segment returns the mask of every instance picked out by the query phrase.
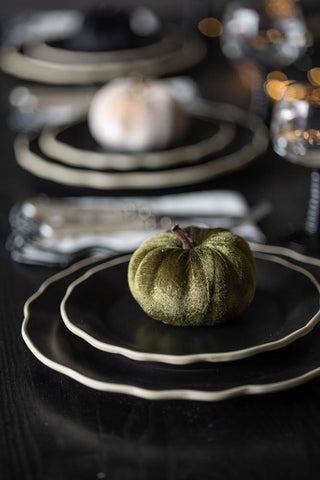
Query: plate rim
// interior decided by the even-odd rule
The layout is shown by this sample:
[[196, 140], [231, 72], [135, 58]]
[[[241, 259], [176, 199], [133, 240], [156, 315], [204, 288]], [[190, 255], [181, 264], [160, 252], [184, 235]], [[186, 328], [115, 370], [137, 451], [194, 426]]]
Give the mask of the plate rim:
[[[83, 167], [90, 170], [102, 170], [109, 169], [129, 171], [134, 171], [138, 168], [142, 168], [153, 171], [157, 171], [160, 167], [164, 166], [168, 167], [186, 163], [192, 164], [197, 163], [200, 159], [219, 152], [228, 146], [233, 140], [236, 134], [236, 129], [234, 124], [230, 122], [220, 121], [217, 132], [207, 138], [188, 145], [184, 145], [158, 152], [122, 153], [110, 151], [111, 152], [100, 152], [76, 147], [57, 138], [59, 134], [73, 125], [71, 124], [61, 126], [45, 127], [40, 133], [38, 139], [39, 148], [46, 156], [64, 164], [80, 168]], [[191, 112], [191, 116], [201, 119], [205, 117], [201, 113]], [[219, 118], [204, 118], [210, 122], [219, 119]]]
[[[65, 270], [54, 275], [41, 284], [38, 290], [28, 298], [24, 306], [24, 317], [21, 329], [22, 336], [27, 346], [36, 358], [42, 363], [48, 367], [71, 378], [88, 387], [97, 390], [113, 393], [124, 394], [148, 400], [181, 400], [204, 401], [221, 401], [243, 395], [260, 394], [273, 393], [293, 388], [303, 384], [315, 378], [320, 375], [320, 366], [312, 369], [300, 375], [276, 382], [272, 382], [265, 384], [254, 384], [250, 383], [218, 391], [206, 391], [194, 389], [175, 389], [157, 390], [129, 385], [98, 381], [82, 374], [72, 369], [50, 359], [40, 352], [29, 337], [27, 329], [30, 317], [30, 313], [29, 308], [31, 303], [42, 294], [45, 289], [52, 283], [62, 277], [72, 273], [78, 269], [88, 266], [96, 261], [100, 261], [102, 257], [91, 257], [80, 261]], [[292, 257], [299, 262], [305, 263], [320, 267], [320, 259], [306, 256], [294, 251]], [[291, 250], [284, 247], [279, 247], [271, 246], [270, 248], [274, 253], [278, 252], [279, 255], [285, 255], [290, 254]], [[260, 246], [259, 244], [251, 243], [252, 246]], [[267, 248], [267, 246], [262, 246], [262, 249]]]
[[130, 61], [118, 61], [81, 64], [81, 62], [73, 65], [34, 58], [25, 53], [20, 51], [15, 45], [8, 45], [3, 47], [0, 52], [0, 66], [3, 71], [18, 78], [33, 81], [54, 85], [67, 84], [75, 84], [79, 85], [93, 82], [102, 83], [120, 76], [125, 76], [136, 70], [141, 72], [145, 75], [151, 75], [156, 76], [167, 75], [184, 70], [197, 64], [204, 58], [207, 53], [207, 47], [203, 39], [195, 36], [182, 40], [180, 47], [169, 53], [158, 54], [154, 59], [151, 55], [144, 59], [143, 55], [136, 58]]
[[102, 341], [96, 338], [73, 323], [68, 314], [67, 309], [67, 303], [77, 286], [84, 282], [99, 272], [116, 265], [124, 263], [130, 259], [131, 254], [125, 255], [105, 261], [94, 267], [90, 268], [79, 277], [69, 284], [64, 296], [60, 304], [60, 315], [67, 329], [77, 336], [81, 338], [94, 347], [104, 352], [122, 355], [135, 361], [167, 363], [173, 365], [186, 365], [198, 362], [227, 362], [250, 357], [262, 352], [279, 349], [289, 344], [308, 333], [320, 322], [320, 284], [310, 272], [302, 267], [298, 266], [272, 254], [259, 252], [257, 249], [253, 250], [256, 257], [274, 262], [301, 273], [307, 277], [314, 284], [319, 296], [319, 309], [305, 325], [291, 332], [287, 335], [278, 339], [249, 347], [231, 351], [217, 352], [212, 352], [178, 355], [139, 351]]
[[[52, 45], [52, 40], [42, 39], [35, 44], [25, 43], [21, 45], [24, 54], [29, 58], [39, 59], [42, 61], [45, 59], [50, 62], [59, 65], [68, 65], [69, 60], [72, 59], [73, 64], [94, 64], [98, 62], [110, 62], [117, 63], [135, 60], [144, 57], [154, 57], [158, 55], [171, 54], [176, 50], [181, 49], [182, 40], [181, 36], [179, 37], [168, 24], [164, 30], [163, 35], [148, 44], [137, 46], [133, 48], [129, 46], [114, 50], [98, 50], [94, 51], [76, 50], [69, 49], [54, 45]], [[56, 57], [60, 54], [60, 60], [52, 59], [52, 55]], [[34, 52], [38, 53], [40, 49], [41, 56], [34, 55]], [[70, 38], [63, 38], [62, 40], [70, 40]], [[165, 49], [162, 48], [164, 45]]]

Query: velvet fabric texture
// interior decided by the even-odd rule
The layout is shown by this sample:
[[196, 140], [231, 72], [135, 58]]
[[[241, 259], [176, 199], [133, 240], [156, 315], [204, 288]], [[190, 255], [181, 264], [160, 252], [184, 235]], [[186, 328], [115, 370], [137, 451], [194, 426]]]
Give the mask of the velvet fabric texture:
[[255, 261], [249, 246], [243, 238], [227, 230], [218, 228], [212, 229], [203, 229], [190, 226], [184, 230], [194, 243], [194, 248], [188, 249], [183, 249], [181, 240], [170, 231], [158, 234], [147, 240], [135, 251], [129, 263], [128, 272], [128, 280], [130, 291], [143, 310], [152, 318], [176, 326], [197, 326], [214, 325], [236, 316], [247, 308], [254, 298], [256, 286], [256, 270]]

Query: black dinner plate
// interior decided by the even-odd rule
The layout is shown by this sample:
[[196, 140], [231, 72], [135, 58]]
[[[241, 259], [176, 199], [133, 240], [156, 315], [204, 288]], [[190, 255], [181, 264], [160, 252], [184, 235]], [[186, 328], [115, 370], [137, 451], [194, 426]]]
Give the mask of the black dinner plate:
[[5, 45], [1, 50], [1, 59], [0, 66], [2, 70], [16, 77], [52, 85], [81, 85], [95, 83], [104, 83], [120, 76], [127, 76], [137, 71], [146, 76], [158, 76], [167, 75], [183, 71], [197, 64], [205, 57], [207, 50], [205, 42], [199, 35], [189, 35], [187, 39], [182, 32], [170, 30], [167, 35], [166, 31], [160, 41], [155, 40], [149, 44], [141, 45], [123, 50], [118, 50], [102, 52], [78, 52], [61, 48], [52, 48], [46, 43], [41, 44], [23, 45], [19, 47], [12, 45]]
[[248, 128], [215, 118], [209, 119], [199, 117], [191, 114], [189, 128], [183, 139], [171, 145], [166, 149], [142, 152], [123, 152], [101, 147], [92, 136], [86, 121], [61, 127], [46, 127], [39, 137], [37, 143], [41, 153], [52, 161], [75, 168], [82, 168], [88, 170], [97, 170], [102, 172], [145, 171], [163, 171], [201, 163], [219, 156], [229, 154], [241, 148], [252, 140], [252, 133]]
[[[216, 104], [199, 99], [194, 108], [201, 115], [216, 119], [221, 122], [230, 122], [236, 125], [236, 133], [233, 141], [220, 152], [200, 158], [196, 161], [164, 168], [145, 169], [117, 170], [115, 165], [112, 169], [100, 170], [90, 169], [90, 165], [81, 167], [64, 163], [63, 158], [53, 158], [43, 153], [39, 145], [39, 135], [33, 139], [23, 134], [18, 136], [15, 142], [15, 151], [17, 163], [36, 177], [70, 187], [81, 188], [88, 188], [96, 190], [154, 190], [158, 191], [185, 186], [200, 184], [216, 177], [233, 172], [248, 165], [266, 150], [268, 143], [267, 131], [263, 122], [257, 117], [232, 106], [221, 104]], [[207, 120], [208, 127], [212, 133], [212, 121]], [[202, 134], [199, 129], [194, 135], [200, 138]], [[126, 155], [130, 162], [130, 154]], [[81, 128], [86, 128], [84, 124]]]
[[320, 329], [316, 326], [312, 333], [282, 349], [257, 355], [253, 358], [248, 358], [234, 362], [220, 363], [209, 363], [203, 362], [190, 365], [169, 365], [162, 363], [133, 361], [123, 356], [102, 352], [92, 347], [66, 329], [60, 315], [60, 303], [69, 284], [87, 270], [88, 266], [94, 265], [95, 260], [87, 259], [50, 278], [25, 304], [25, 317], [22, 328], [22, 334], [26, 343], [35, 356], [48, 367], [67, 375], [89, 387], [105, 391], [122, 393], [150, 399], [190, 399], [206, 401], [220, 400], [243, 394], [267, 393], [290, 388], [301, 384], [320, 374]]

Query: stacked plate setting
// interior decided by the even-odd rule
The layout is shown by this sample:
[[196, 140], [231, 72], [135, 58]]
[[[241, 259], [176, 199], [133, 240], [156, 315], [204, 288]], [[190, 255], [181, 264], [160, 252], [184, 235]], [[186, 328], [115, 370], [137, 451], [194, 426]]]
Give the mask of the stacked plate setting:
[[[319, 273], [320, 262], [279, 247], [251, 244], [257, 263], [258, 280], [256, 296], [250, 308], [239, 317], [221, 326], [201, 328], [180, 328], [162, 324], [147, 317], [133, 299], [128, 288], [127, 269], [131, 253], [86, 258], [48, 279], [26, 303], [22, 328], [22, 337], [34, 355], [47, 366], [72, 378], [91, 388], [149, 399], [180, 399], [214, 401], [245, 394], [273, 392], [296, 386], [320, 374], [319, 330], [316, 326], [320, 319], [319, 302], [320, 285], [309, 269], [310, 265]], [[123, 190], [154, 191], [198, 184], [246, 166], [266, 150], [268, 142], [268, 132], [263, 122], [256, 116], [231, 106], [212, 103], [198, 98], [188, 99], [186, 108], [191, 117], [191, 129], [187, 139], [168, 150], [130, 154], [102, 151], [90, 135], [86, 122], [70, 123], [78, 115], [84, 115], [93, 92], [87, 88], [79, 110], [66, 113], [51, 108], [61, 93], [60, 87], [65, 86], [63, 103], [77, 104], [82, 95], [80, 89], [138, 71], [147, 76], [158, 76], [181, 71], [198, 63], [207, 51], [202, 39], [163, 26], [163, 30], [133, 48], [120, 47], [92, 52], [66, 48], [73, 34], [76, 39], [84, 24], [80, 12], [55, 11], [24, 18], [9, 32], [8, 40], [1, 50], [0, 66], [2, 70], [20, 79], [46, 84], [48, 89], [33, 96], [43, 109], [32, 111], [35, 136], [21, 132], [14, 143], [17, 163], [36, 177], [67, 186], [69, 195], [73, 195], [72, 186], [82, 196], [84, 187], [95, 191]], [[21, 108], [21, 122], [26, 130], [31, 119]], [[57, 26], [65, 30], [66, 39], [56, 38]], [[67, 126], [56, 120], [57, 112], [68, 121]], [[39, 244], [30, 242], [34, 255], [40, 251]], [[23, 260], [27, 257], [17, 250]], [[46, 127], [39, 132], [39, 125]]]
[[4, 37], [4, 44], [1, 50], [0, 63], [2, 70], [18, 78], [50, 85], [82, 85], [106, 82], [116, 77], [128, 75], [138, 71], [145, 75], [155, 76], [172, 74], [193, 66], [202, 60], [206, 53], [206, 45], [200, 37], [189, 32], [187, 36], [182, 28], [175, 25], [163, 24], [154, 12], [146, 8], [136, 8], [129, 12], [113, 8], [90, 10], [85, 14], [79, 10], [54, 10], [46, 12], [33, 12], [19, 16], [8, 25]]
[[[0, 53], [0, 68], [18, 78], [38, 82], [38, 85], [24, 86], [12, 92], [11, 101], [13, 108], [12, 123], [18, 131], [32, 131], [36, 134], [21, 133], [17, 136], [14, 147], [17, 161], [22, 168], [39, 178], [66, 186], [69, 192], [83, 194], [83, 189], [100, 190], [160, 190], [199, 184], [248, 165], [266, 150], [268, 142], [268, 131], [259, 117], [233, 106], [213, 103], [199, 98], [197, 88], [188, 77], [173, 77], [163, 80], [182, 104], [191, 118], [191, 125], [184, 139], [167, 150], [136, 153], [128, 153], [102, 150], [91, 136], [86, 120], [87, 111], [98, 84], [139, 72], [144, 78], [157, 77], [182, 71], [200, 62], [206, 53], [206, 46], [201, 36], [192, 29], [186, 33], [182, 27], [161, 22], [151, 10], [138, 8], [128, 12], [105, 9], [83, 13], [77, 10], [40, 12], [19, 17], [7, 28], [6, 39]], [[90, 40], [85, 52], [82, 45]], [[106, 21], [109, 29], [100, 27]]]
[[169, 326], [148, 318], [132, 298], [127, 283], [127, 270], [130, 253], [109, 258], [88, 258], [51, 277], [26, 303], [22, 334], [26, 343], [36, 357], [46, 365], [94, 389], [127, 394], [149, 399], [181, 399], [211, 401], [221, 400], [239, 395], [274, 392], [297, 386], [320, 374], [319, 328], [315, 328], [320, 319], [319, 302], [320, 284], [310, 271], [310, 265], [319, 274], [320, 261], [280, 247], [250, 244], [256, 259], [258, 276], [256, 296], [252, 304], [244, 314], [221, 326], [200, 328], [183, 328]]
[[95, 190], [159, 190], [202, 183], [219, 176], [247, 166], [266, 150], [268, 143], [268, 135], [264, 123], [256, 116], [233, 106], [214, 103], [195, 97], [186, 107], [191, 117], [191, 125], [189, 133], [184, 142], [167, 150], [141, 153], [122, 153], [111, 151], [102, 151], [92, 138], [85, 120], [60, 127], [48, 126], [33, 138], [26, 134], [19, 134], [15, 142], [15, 151], [17, 162], [25, 169], [37, 177], [77, 189], [85, 188]]

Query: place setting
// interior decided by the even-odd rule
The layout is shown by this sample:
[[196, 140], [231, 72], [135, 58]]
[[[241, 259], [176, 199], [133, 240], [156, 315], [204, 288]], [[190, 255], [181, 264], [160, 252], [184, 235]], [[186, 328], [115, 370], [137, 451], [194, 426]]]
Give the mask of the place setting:
[[320, 5], [314, 0], [168, 0], [141, 2], [126, 0], [93, 3], [20, 5], [15, 0], [1, 6], [0, 75], [2, 83], [2, 243], [1, 394], [3, 413], [1, 473], [5, 479], [128, 479], [165, 477], [171, 480], [256, 478], [306, 480], [318, 477], [320, 417], [320, 36]]
[[318, 323], [320, 318], [319, 305], [319, 283], [308, 269], [308, 264], [319, 265], [319, 260], [308, 257], [299, 262], [290, 256], [290, 251], [281, 248], [255, 245], [252, 249], [257, 267], [257, 289], [255, 299], [247, 311], [226, 324], [204, 327], [177, 327], [161, 323], [145, 315], [130, 295], [127, 284], [127, 269], [131, 254], [105, 258], [87, 258], [48, 279], [26, 303], [22, 334], [27, 345], [35, 356], [47, 366], [76, 380], [91, 388], [152, 399], [184, 399], [210, 401], [221, 400], [240, 395], [273, 392], [297, 386], [320, 374], [320, 359], [317, 347]]
[[[257, 272], [257, 283], [252, 303], [242, 312], [237, 313], [225, 323], [208, 326], [183, 326], [171, 325], [151, 318], [134, 299], [128, 283], [128, 266], [133, 253], [116, 253], [105, 250], [74, 263], [46, 280], [25, 304], [22, 334], [24, 341], [34, 355], [48, 367], [72, 378], [90, 388], [156, 400], [183, 399], [205, 401], [219, 401], [243, 394], [261, 394], [284, 390], [297, 386], [317, 376], [320, 372], [319, 358], [317, 346], [318, 324], [320, 317], [318, 272], [320, 261], [284, 247], [268, 245], [252, 217], [248, 216], [248, 208], [243, 201], [244, 210], [238, 212], [252, 226], [248, 231], [262, 243], [248, 243]], [[165, 212], [165, 205], [191, 203], [198, 213], [204, 198], [208, 213], [211, 209], [208, 200], [211, 194], [213, 206], [219, 204], [218, 192], [209, 192], [206, 196], [179, 198], [156, 199], [152, 208]], [[216, 222], [221, 223], [239, 202], [238, 194], [220, 191], [220, 205], [225, 205], [224, 199], [229, 198], [230, 211], [216, 211]], [[136, 237], [136, 251], [149, 241], [164, 233], [149, 232], [148, 238], [141, 245], [141, 238]], [[32, 210], [32, 202], [25, 204], [25, 220]], [[49, 201], [48, 217], [54, 218], [55, 210]], [[43, 219], [46, 201], [37, 206]], [[74, 215], [75, 206], [71, 201], [68, 219]], [[199, 230], [207, 233], [208, 227], [200, 222]], [[247, 287], [253, 279], [249, 276], [245, 278]], [[238, 232], [247, 235], [243, 229], [238, 224]], [[180, 256], [183, 249], [178, 246], [175, 250]], [[20, 257], [20, 261], [28, 262], [28, 258]], [[178, 288], [176, 281], [170, 289]], [[208, 214], [207, 223], [213, 219]], [[166, 282], [170, 282], [170, 276], [166, 276]], [[34, 254], [33, 263], [38, 263]], [[201, 222], [205, 220], [204, 210]]]
[[[35, 177], [50, 183], [54, 182], [76, 193], [85, 188], [94, 192], [137, 190], [165, 190], [199, 184], [248, 166], [266, 151], [268, 143], [268, 135], [264, 122], [258, 117], [235, 106], [208, 101], [200, 96], [196, 83], [185, 77], [177, 77], [166, 80], [138, 78], [119, 78], [107, 84], [92, 95], [84, 115], [71, 123], [59, 125], [46, 125], [36, 134], [24, 132], [18, 134], [14, 144], [15, 156], [19, 165]], [[119, 115], [104, 117], [103, 105], [118, 109]], [[128, 119], [121, 111], [126, 108], [132, 112], [131, 126], [126, 125]], [[102, 121], [106, 127], [104, 133], [99, 130]], [[176, 130], [170, 129], [174, 122], [177, 126]], [[159, 120], [164, 127], [160, 131]], [[137, 97], [132, 99], [130, 91]], [[163, 102], [160, 110], [158, 102]]]
[[[320, 261], [318, 257], [319, 190], [318, 171], [313, 171], [310, 203], [302, 242], [280, 237], [277, 245], [270, 245], [259, 222], [272, 212], [271, 202], [264, 200], [250, 207], [245, 196], [234, 189], [210, 189], [195, 191], [212, 181], [248, 168], [267, 152], [270, 137], [275, 153], [316, 168], [320, 140], [318, 120], [320, 102], [319, 87], [289, 82], [283, 85], [284, 96], [273, 106], [270, 125], [254, 103], [266, 84], [259, 84], [258, 92], [252, 87], [250, 109], [206, 99], [192, 76], [173, 76], [200, 62], [207, 51], [201, 37], [173, 32], [150, 10], [142, 8], [130, 11], [60, 11], [26, 16], [10, 26], [1, 59], [1, 69], [18, 78], [40, 83], [21, 86], [12, 93], [10, 103], [16, 108], [14, 153], [17, 163], [36, 180], [63, 190], [65, 196], [50, 196], [46, 190], [12, 206], [9, 218], [11, 233], [6, 245], [14, 261], [32, 266], [48, 267], [48, 278], [25, 303], [21, 337], [32, 353], [42, 364], [92, 389], [154, 400], [220, 401], [243, 395], [275, 393], [298, 386], [320, 375], [320, 356], [318, 349], [320, 310]], [[279, 36], [264, 34], [263, 41], [269, 42], [265, 64], [287, 66], [306, 53], [306, 43], [288, 51], [292, 14], [300, 29], [296, 42], [308, 41], [302, 17], [294, 12], [286, 18], [274, 11], [272, 17], [280, 15]], [[225, 16], [221, 47], [228, 59], [251, 58], [263, 63], [260, 48], [250, 37], [237, 44], [235, 22], [249, 9], [230, 6]], [[55, 30], [60, 17], [64, 19], [62, 31]], [[60, 269], [50, 277], [50, 267]], [[248, 19], [256, 23], [259, 14]], [[109, 24], [107, 35], [102, 29]]]
[[106, 7], [98, 7], [85, 10], [74, 9], [39, 11], [17, 15], [6, 25], [3, 44], [1, 49], [0, 66], [3, 71], [20, 79], [51, 85], [83, 85], [106, 82], [116, 77], [129, 75], [134, 71], [138, 71], [145, 75], [167, 75], [182, 71], [200, 62], [206, 54], [206, 46], [199, 35], [190, 33], [186, 35], [183, 28], [169, 22], [163, 22], [154, 10], [144, 7], [137, 7], [126, 9], [110, 5]]
[[[194, 23], [193, 8], [190, 3], [181, 19], [181, 25], [168, 25], [152, 9], [140, 8], [125, 9], [112, 7], [91, 9], [85, 12], [78, 10], [57, 10], [25, 14], [12, 19], [6, 26], [0, 64], [3, 70], [18, 79], [24, 79], [29, 82], [16, 86], [10, 93], [10, 125], [17, 132], [14, 147], [16, 161], [43, 190], [58, 186], [67, 194], [82, 195], [84, 190], [101, 195], [107, 192], [144, 191], [160, 192], [198, 185], [246, 167], [265, 153], [268, 145], [268, 132], [263, 120], [252, 112], [223, 102], [211, 101], [202, 95], [200, 86], [191, 77], [183, 74], [203, 59], [207, 51], [205, 36]], [[183, 47], [174, 47], [168, 31], [171, 27], [182, 42]], [[199, 55], [195, 58], [188, 45], [194, 53], [200, 45]], [[163, 43], [165, 51], [156, 56]]]

